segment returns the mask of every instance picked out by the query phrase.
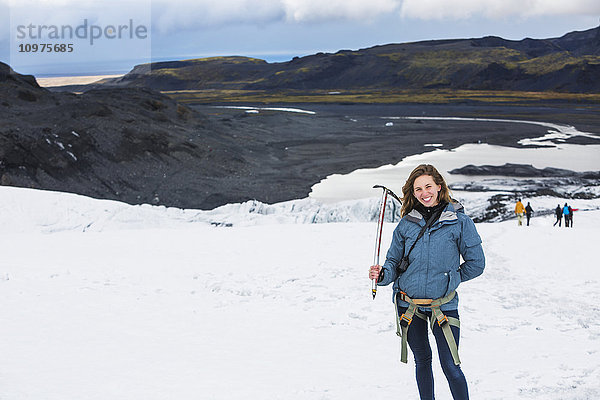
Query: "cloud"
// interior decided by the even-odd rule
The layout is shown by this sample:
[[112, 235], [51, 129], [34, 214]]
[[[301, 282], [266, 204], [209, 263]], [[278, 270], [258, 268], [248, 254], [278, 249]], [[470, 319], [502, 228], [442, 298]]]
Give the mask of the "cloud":
[[363, 20], [371, 20], [381, 15], [395, 12], [400, 7], [400, 1], [394, 0], [326, 0], [282, 0], [287, 20], [297, 22], [310, 22], [328, 20], [351, 20], [356, 21]]
[[477, 0], [403, 0], [400, 13], [402, 17], [426, 20], [436, 20], [481, 18], [498, 19], [514, 17], [526, 18], [531, 17], [558, 16], [581, 16], [600, 15], [600, 2], [595, 0]]
[[322, 24], [333, 21], [348, 21], [354, 23], [371, 22], [383, 15], [397, 15], [403, 0], [221, 0], [102, 0], [0, 0], [0, 5], [10, 6], [11, 22], [20, 24], [24, 21], [31, 21], [37, 24], [73, 24], [87, 19], [91, 22], [97, 21], [118, 21], [140, 15], [144, 18], [150, 16], [153, 29], [158, 32], [165, 33], [240, 25], [251, 25], [260, 27], [275, 23], [290, 24]]
[[56, 25], [67, 24], [79, 24], [86, 18], [89, 22], [116, 23], [132, 18], [138, 20], [143, 19], [143, 22], [150, 22], [151, 0], [105, 0], [101, 2], [92, 0], [0, 0], [0, 4], [3, 2], [9, 5], [11, 24], [52, 24]]
[[152, 4], [152, 18], [155, 28], [162, 32], [190, 28], [213, 27], [227, 24], [246, 23], [253, 23], [257, 24], [266, 23], [283, 19], [283, 8], [274, 6], [280, 1], [226, 0], [212, 0], [180, 1], [175, 4], [168, 0], [154, 0]]
[[237, 23], [258, 25], [278, 22], [297, 23], [316, 23], [335, 20], [358, 21], [367, 21], [372, 20], [381, 15], [398, 12], [402, 0], [372, 0], [368, 1], [360, 0], [282, 0], [208, 0], [180, 1], [175, 4], [169, 0], [153, 0], [153, 20], [159, 31], [166, 31], [183, 28], [196, 28]]
[[[600, 15], [600, 1], [594, 0], [369, 0], [144, 0], [1, 0], [0, 6], [10, 4], [12, 9], [21, 9], [21, 14], [39, 21], [50, 19], [55, 23], [61, 22], [70, 23], [86, 18], [92, 21], [97, 14], [104, 20], [119, 20], [125, 17], [134, 17], [138, 11], [144, 19], [150, 19], [154, 30], [163, 33], [227, 26], [250, 25], [261, 27], [272, 24], [325, 24], [329, 22], [348, 22], [352, 23], [375, 22], [379, 17], [392, 15], [398, 18], [422, 20], [501, 19], [516, 17], [522, 19], [537, 16], [587, 16]], [[7, 35], [0, 32], [0, 38]]]

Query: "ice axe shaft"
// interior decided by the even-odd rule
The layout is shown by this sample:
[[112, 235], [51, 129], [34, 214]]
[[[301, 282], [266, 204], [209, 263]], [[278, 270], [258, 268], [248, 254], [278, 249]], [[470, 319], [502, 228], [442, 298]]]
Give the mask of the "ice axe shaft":
[[[379, 185], [375, 185], [374, 188], [382, 188], [383, 190], [380, 206], [379, 213], [377, 228], [375, 247], [374, 258], [374, 265], [379, 265], [380, 257], [380, 252], [383, 226], [388, 193], [399, 202], [401, 203], [401, 200], [389, 189], [384, 186]], [[377, 293], [377, 279], [372, 279], [372, 294], [374, 300]]]
[[[377, 227], [375, 248], [374, 257], [374, 265], [379, 265], [380, 254], [381, 240], [385, 211], [387, 200], [387, 190], [384, 190], [382, 196], [380, 207]], [[372, 279], [372, 294], [374, 300], [377, 293], [377, 279]]]

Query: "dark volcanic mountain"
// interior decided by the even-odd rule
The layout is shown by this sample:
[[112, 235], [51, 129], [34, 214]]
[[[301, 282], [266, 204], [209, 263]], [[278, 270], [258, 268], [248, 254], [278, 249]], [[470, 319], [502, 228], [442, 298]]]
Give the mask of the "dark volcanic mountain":
[[176, 205], [184, 207], [210, 208], [227, 202], [246, 200], [253, 193], [244, 177], [252, 168], [251, 163], [244, 158], [241, 146], [219, 127], [202, 115], [157, 92], [147, 89], [116, 89], [94, 90], [81, 95], [51, 92], [39, 87], [34, 78], [17, 74], [5, 64], [0, 63], [0, 168], [1, 184], [73, 192], [100, 198], [116, 199], [132, 203], [147, 203]]
[[378, 46], [357, 51], [343, 50], [333, 54], [320, 53], [281, 63], [268, 63], [263, 60], [241, 57], [218, 57], [183, 61], [161, 62], [136, 66], [132, 71], [123, 77], [106, 82], [111, 85], [152, 88], [159, 90], [226, 89], [261, 90], [300, 89], [344, 90], [355, 89], [408, 89], [439, 88], [485, 90], [545, 91], [580, 92], [600, 92], [600, 27], [581, 32], [573, 32], [558, 38], [538, 40], [532, 39], [513, 41], [495, 37], [474, 39], [440, 40]]

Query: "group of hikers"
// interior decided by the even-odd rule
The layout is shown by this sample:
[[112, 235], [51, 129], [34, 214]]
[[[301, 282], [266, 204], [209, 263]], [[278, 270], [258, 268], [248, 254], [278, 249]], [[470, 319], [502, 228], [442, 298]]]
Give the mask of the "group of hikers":
[[[573, 227], [573, 213], [574, 209], [569, 205], [566, 202], [562, 208], [559, 203], [555, 210], [555, 214], [557, 219], [553, 226], [561, 226], [563, 215], [565, 222], [565, 227]], [[517, 217], [518, 226], [522, 226], [523, 222], [523, 217], [526, 217], [527, 222], [527, 226], [529, 226], [532, 215], [534, 211], [528, 201], [527, 206], [523, 206], [521, 199], [517, 199], [517, 202], [515, 208], [515, 213]]]
[[566, 203], [562, 208], [559, 203], [555, 210], [555, 214], [557, 219], [553, 226], [556, 226], [557, 223], [560, 228], [563, 215], [565, 222], [565, 227], [573, 227], [573, 210], [571, 206]]

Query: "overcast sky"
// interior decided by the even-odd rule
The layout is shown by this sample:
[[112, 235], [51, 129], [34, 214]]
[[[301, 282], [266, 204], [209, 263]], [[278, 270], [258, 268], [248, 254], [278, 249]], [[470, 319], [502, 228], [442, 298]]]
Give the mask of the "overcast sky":
[[[18, 1], [0, 0], [0, 60], [9, 63], [19, 72], [35, 74], [39, 76], [51, 74], [81, 74], [126, 72], [136, 64], [149, 61], [193, 58], [220, 55], [241, 55], [263, 58], [270, 62], [287, 61], [293, 57], [322, 52], [333, 52], [343, 49], [357, 49], [383, 44], [435, 39], [480, 37], [490, 35], [511, 39], [559, 37], [571, 31], [591, 29], [600, 25], [600, 0], [306, 0], [131, 0], [127, 1], [57, 0]], [[74, 40], [49, 38], [35, 39], [39, 26], [81, 26], [87, 20], [88, 27], [95, 25], [108, 36], [96, 39], [90, 46], [91, 30], [86, 38]], [[19, 45], [73, 43], [72, 53], [34, 53]], [[116, 38], [112, 27], [128, 25], [133, 29], [149, 29], [146, 37], [124, 37], [130, 27], [125, 28], [123, 37]], [[27, 33], [25, 38], [17, 38], [19, 33]], [[41, 32], [47, 35], [51, 32], [46, 28]], [[31, 31], [22, 28], [32, 26]]]

